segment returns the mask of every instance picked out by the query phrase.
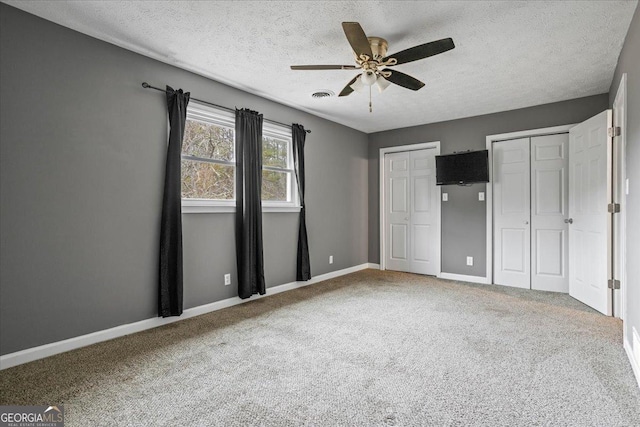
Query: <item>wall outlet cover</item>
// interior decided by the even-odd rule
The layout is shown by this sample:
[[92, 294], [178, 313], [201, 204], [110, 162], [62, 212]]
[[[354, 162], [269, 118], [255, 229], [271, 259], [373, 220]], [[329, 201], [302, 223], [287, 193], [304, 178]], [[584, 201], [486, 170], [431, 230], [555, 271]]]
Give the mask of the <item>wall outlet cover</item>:
[[479, 192], [478, 195], [478, 200], [481, 201], [485, 201], [485, 193], [483, 192]]
[[333, 264], [333, 257], [331, 254], [329, 257], [329, 264]]
[[448, 193], [442, 193], [442, 201], [446, 201], [444, 202], [448, 201]]
[[473, 257], [469, 256], [467, 256], [466, 261], [467, 266], [473, 266]]
[[225, 286], [230, 285], [231, 283], [231, 274], [225, 274], [224, 276], [224, 280]]

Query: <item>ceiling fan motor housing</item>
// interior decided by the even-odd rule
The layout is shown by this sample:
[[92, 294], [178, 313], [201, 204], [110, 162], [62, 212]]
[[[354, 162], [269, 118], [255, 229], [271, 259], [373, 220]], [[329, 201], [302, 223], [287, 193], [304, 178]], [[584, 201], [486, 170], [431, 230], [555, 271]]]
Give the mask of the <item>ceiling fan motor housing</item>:
[[386, 57], [388, 46], [388, 42], [384, 38], [376, 37], [368, 37], [368, 39], [373, 55], [372, 59], [377, 60], [381, 59]]

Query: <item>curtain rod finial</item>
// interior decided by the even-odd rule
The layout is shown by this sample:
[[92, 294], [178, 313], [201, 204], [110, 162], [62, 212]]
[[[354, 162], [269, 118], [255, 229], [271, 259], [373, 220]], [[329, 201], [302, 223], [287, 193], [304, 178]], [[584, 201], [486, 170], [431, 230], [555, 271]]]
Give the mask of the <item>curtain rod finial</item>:
[[142, 85], [143, 88], [149, 88], [150, 86], [147, 82], [143, 82]]

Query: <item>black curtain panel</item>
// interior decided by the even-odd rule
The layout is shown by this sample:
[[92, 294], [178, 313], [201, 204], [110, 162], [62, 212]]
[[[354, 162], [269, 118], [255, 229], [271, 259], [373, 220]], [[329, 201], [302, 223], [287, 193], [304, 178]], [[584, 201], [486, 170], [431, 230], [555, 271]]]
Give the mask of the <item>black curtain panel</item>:
[[183, 270], [182, 247], [181, 200], [181, 151], [186, 120], [186, 111], [191, 93], [184, 93], [181, 89], [175, 90], [167, 85], [166, 90], [167, 105], [170, 129], [166, 161], [166, 168], [162, 209], [160, 241], [160, 265], [159, 286], [159, 316], [165, 317], [182, 315], [183, 310]]
[[305, 173], [304, 150], [306, 136], [306, 132], [303, 126], [298, 124], [292, 124], [292, 131], [293, 154], [301, 208], [300, 212], [298, 238], [296, 269], [296, 280], [301, 281], [311, 280], [311, 274], [307, 233], [306, 226], [306, 214], [304, 196], [305, 198]]
[[236, 136], [236, 251], [237, 258], [238, 292], [239, 297], [245, 299], [254, 294], [265, 294], [266, 290], [264, 276], [263, 253], [261, 196], [262, 182], [262, 132], [263, 116], [254, 111], [246, 109], [236, 110], [235, 128]]

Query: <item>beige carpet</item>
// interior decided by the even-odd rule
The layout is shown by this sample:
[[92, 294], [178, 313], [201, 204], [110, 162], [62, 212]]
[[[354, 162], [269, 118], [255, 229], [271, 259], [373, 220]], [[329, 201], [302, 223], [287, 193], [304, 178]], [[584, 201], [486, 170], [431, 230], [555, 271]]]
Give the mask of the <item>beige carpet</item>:
[[596, 313], [566, 295], [448, 281], [408, 274], [368, 270], [251, 302], [159, 328], [0, 371], [0, 404], [66, 404], [67, 426], [285, 426], [308, 425], [372, 426], [381, 425], [416, 426], [636, 426], [640, 425], [640, 392], [621, 344], [621, 322]]

